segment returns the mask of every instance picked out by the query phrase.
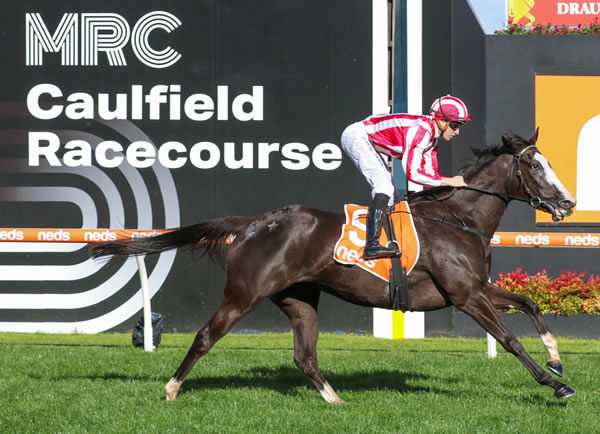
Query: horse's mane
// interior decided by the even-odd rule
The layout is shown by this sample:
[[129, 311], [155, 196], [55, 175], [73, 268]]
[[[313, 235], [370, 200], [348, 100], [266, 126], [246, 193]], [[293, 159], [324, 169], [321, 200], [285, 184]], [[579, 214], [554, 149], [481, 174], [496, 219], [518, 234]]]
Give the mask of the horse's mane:
[[[482, 149], [469, 147], [475, 157], [459, 170], [458, 174], [466, 178], [480, 170], [484, 165], [498, 156], [505, 154], [514, 155], [517, 150], [529, 144], [527, 140], [513, 132], [508, 132], [503, 135], [502, 144], [495, 144], [489, 145]], [[427, 188], [419, 192], [410, 193], [408, 196], [409, 199], [427, 198], [433, 195], [439, 195], [440, 193], [449, 192], [453, 187], [441, 186], [439, 187]]]
[[525, 146], [529, 145], [529, 141], [511, 131], [509, 131], [502, 136], [502, 144], [497, 144], [489, 145], [483, 149], [470, 148], [475, 156], [475, 159], [462, 168], [458, 173], [464, 177], [467, 177], [476, 172], [489, 161], [500, 155], [506, 154], [513, 155], [519, 150]]

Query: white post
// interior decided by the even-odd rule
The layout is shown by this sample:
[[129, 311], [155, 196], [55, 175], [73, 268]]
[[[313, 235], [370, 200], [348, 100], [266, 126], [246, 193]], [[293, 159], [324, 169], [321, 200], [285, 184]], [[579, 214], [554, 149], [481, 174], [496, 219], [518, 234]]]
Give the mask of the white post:
[[[418, 115], [422, 114], [423, 110], [423, 99], [422, 95], [423, 91], [422, 62], [422, 40], [423, 36], [422, 25], [422, 0], [411, 0], [406, 2], [406, 11], [407, 19], [406, 23], [407, 53], [407, 109], [408, 113]], [[408, 180], [408, 191], [422, 191], [423, 187]], [[405, 157], [402, 162], [405, 172], [407, 169], [407, 161]]]
[[388, 88], [389, 69], [388, 64], [388, 4], [387, 0], [373, 0], [372, 5], [372, 104], [372, 114], [384, 114], [390, 112]]
[[490, 359], [496, 358], [497, 354], [496, 340], [495, 339], [490, 333], [487, 333], [487, 354]]
[[[496, 341], [494, 337], [489, 333], [485, 333], [487, 334], [487, 355], [489, 359], [495, 359], [497, 356], [497, 352]], [[491, 276], [488, 280], [491, 284]]]
[[408, 338], [419, 339], [425, 337], [425, 312], [410, 312], [408, 311], [404, 313], [404, 338]]
[[373, 308], [373, 336], [379, 338], [393, 339], [393, 311], [385, 309]]
[[153, 341], [152, 318], [149, 289], [148, 286], [148, 280], [146, 268], [143, 255], [137, 255], [136, 258], [138, 266], [143, 299], [144, 334], [144, 351], [149, 352], [153, 352]]
[[423, 35], [422, 26], [422, 0], [411, 0], [406, 2], [406, 13], [407, 17], [406, 26], [407, 50], [407, 109], [408, 113], [418, 115], [422, 114], [423, 108], [423, 101], [422, 96], [423, 90], [422, 63], [422, 39]]

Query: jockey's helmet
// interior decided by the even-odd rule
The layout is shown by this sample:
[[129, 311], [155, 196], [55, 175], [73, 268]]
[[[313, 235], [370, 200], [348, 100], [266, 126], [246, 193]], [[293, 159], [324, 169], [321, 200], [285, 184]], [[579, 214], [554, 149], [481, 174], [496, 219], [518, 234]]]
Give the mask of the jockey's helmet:
[[434, 101], [430, 109], [430, 115], [437, 120], [443, 120], [453, 122], [465, 123], [471, 121], [471, 118], [468, 112], [468, 110], [464, 102], [457, 98], [450, 95], [446, 95], [439, 98]]

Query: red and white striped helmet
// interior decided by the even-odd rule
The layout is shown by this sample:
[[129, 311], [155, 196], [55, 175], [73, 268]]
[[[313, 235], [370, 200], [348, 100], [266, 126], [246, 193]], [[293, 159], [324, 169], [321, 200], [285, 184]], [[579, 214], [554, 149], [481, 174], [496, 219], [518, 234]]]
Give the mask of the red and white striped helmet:
[[471, 119], [466, 106], [460, 99], [449, 95], [438, 98], [434, 101], [430, 109], [430, 114], [434, 119], [463, 122], [469, 122]]

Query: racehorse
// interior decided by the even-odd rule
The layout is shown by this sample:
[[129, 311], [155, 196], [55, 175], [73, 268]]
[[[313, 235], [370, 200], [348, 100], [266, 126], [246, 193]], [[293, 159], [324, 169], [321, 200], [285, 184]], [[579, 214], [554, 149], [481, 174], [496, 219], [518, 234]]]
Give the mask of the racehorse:
[[[392, 309], [388, 283], [356, 267], [338, 264], [331, 258], [345, 216], [297, 205], [293, 205], [252, 217], [230, 216], [175, 229], [171, 232], [143, 239], [121, 240], [91, 246], [92, 257], [109, 255], [126, 256], [161, 252], [172, 248], [189, 247], [214, 255], [227, 239], [234, 238], [224, 259], [226, 278], [223, 303], [197, 334], [186, 356], [166, 386], [166, 400], [174, 400], [195, 363], [244, 316], [268, 299], [280, 307], [290, 320], [294, 337], [294, 361], [327, 402], [343, 402], [322, 375], [317, 360], [318, 319], [317, 314], [320, 293], [324, 291], [349, 302], [364, 306]], [[541, 315], [539, 307], [530, 298], [509, 292], [490, 283], [491, 255], [490, 240], [511, 200], [521, 200], [549, 213], [556, 222], [571, 214], [576, 201], [560, 182], [546, 159], [536, 146], [539, 128], [528, 141], [512, 132], [502, 136], [502, 144], [475, 151], [476, 159], [462, 171], [468, 187], [457, 189], [447, 187], [431, 188], [408, 199], [421, 245], [419, 258], [408, 278], [411, 311], [430, 311], [453, 305], [470, 316], [521, 362], [539, 383], [553, 388], [556, 398], [566, 398], [576, 393], [573, 389], [553, 377], [537, 364], [502, 321], [497, 309], [513, 308], [524, 312], [531, 318], [550, 356], [547, 366], [552, 373], [562, 377], [563, 369], [556, 342]]]

